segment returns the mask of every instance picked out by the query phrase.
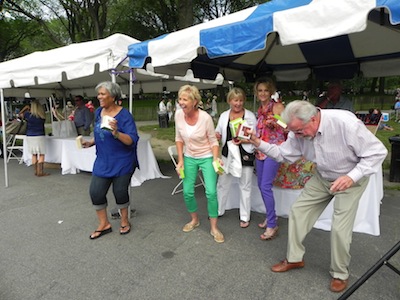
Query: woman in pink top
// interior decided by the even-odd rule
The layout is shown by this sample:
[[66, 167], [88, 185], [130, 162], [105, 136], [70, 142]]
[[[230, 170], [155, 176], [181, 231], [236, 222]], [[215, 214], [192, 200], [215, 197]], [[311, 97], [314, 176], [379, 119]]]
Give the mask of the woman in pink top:
[[[256, 131], [257, 137], [271, 144], [280, 144], [285, 141], [286, 137], [284, 129], [277, 122], [278, 120], [273, 116], [282, 114], [284, 107], [280, 100], [272, 98], [276, 91], [275, 85], [269, 79], [260, 79], [255, 83], [254, 92], [260, 103], [260, 106], [257, 113], [257, 122]], [[265, 228], [265, 232], [259, 237], [263, 240], [268, 240], [272, 239], [277, 235], [278, 229], [277, 218], [275, 210], [275, 203], [272, 189], [273, 183], [278, 171], [280, 164], [273, 159], [256, 150], [256, 168], [258, 184], [266, 210], [266, 218], [264, 222], [258, 225], [261, 228]]]
[[[213, 121], [210, 115], [197, 107], [202, 98], [197, 87], [189, 85], [183, 85], [178, 92], [179, 104], [182, 109], [176, 111], [175, 117], [176, 135], [175, 139], [178, 153], [178, 161], [176, 170], [183, 180], [183, 195], [186, 206], [191, 217], [191, 221], [183, 227], [183, 232], [190, 232], [201, 224], [197, 212], [198, 208], [195, 196], [195, 184], [199, 168], [201, 168], [205, 184], [205, 192], [208, 202], [207, 206], [211, 228], [210, 232], [216, 242], [220, 243], [224, 242], [224, 236], [217, 227], [218, 209], [217, 193], [216, 189], [217, 175], [213, 166], [213, 161], [221, 162], [219, 158], [219, 145], [215, 134]], [[180, 173], [183, 172], [184, 176]]]

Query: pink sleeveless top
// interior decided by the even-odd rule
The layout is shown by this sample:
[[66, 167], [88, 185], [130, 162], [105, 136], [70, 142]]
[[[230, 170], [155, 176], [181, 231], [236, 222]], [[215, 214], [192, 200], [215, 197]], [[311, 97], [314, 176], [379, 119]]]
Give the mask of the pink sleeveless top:
[[[276, 144], [278, 145], [282, 143], [286, 140], [286, 134], [284, 128], [279, 125], [274, 117], [273, 111], [273, 107], [275, 103], [274, 100], [271, 100], [264, 109], [261, 105], [258, 110], [257, 115], [258, 116], [256, 129], [257, 137], [271, 144]], [[260, 160], [264, 160], [268, 157], [259, 151], [256, 151], [256, 158]]]

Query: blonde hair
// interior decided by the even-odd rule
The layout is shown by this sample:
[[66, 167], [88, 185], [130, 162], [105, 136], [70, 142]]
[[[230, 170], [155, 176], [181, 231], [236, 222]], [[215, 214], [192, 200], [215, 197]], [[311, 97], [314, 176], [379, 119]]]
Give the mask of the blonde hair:
[[267, 89], [270, 93], [272, 96], [276, 91], [276, 87], [272, 79], [266, 78], [261, 78], [257, 80], [254, 85], [254, 94], [257, 95], [257, 91], [259, 83], [260, 84], [265, 84], [267, 88]]
[[246, 96], [244, 91], [243, 90], [243, 89], [236, 87], [234, 87], [228, 92], [227, 97], [227, 103], [229, 103], [233, 98], [237, 97], [241, 97], [243, 100], [244, 103], [246, 100]]
[[40, 103], [39, 100], [33, 100], [31, 103], [30, 107], [30, 111], [33, 116], [38, 118], [45, 119], [46, 119], [46, 116], [43, 107]]
[[201, 96], [199, 91], [197, 87], [193, 85], [184, 85], [179, 89], [178, 93], [178, 97], [179, 99], [182, 93], [187, 93], [188, 97], [189, 98], [194, 101], [196, 102], [195, 107], [197, 108], [199, 103], [201, 102]]

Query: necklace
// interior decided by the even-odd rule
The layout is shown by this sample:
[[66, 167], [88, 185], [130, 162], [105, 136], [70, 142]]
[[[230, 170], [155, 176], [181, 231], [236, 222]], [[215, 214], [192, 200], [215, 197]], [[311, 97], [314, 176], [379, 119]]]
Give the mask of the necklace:
[[244, 113], [244, 111], [241, 111], [237, 113], [231, 111], [230, 116], [229, 115], [230, 120], [235, 120], [235, 119], [243, 117]]

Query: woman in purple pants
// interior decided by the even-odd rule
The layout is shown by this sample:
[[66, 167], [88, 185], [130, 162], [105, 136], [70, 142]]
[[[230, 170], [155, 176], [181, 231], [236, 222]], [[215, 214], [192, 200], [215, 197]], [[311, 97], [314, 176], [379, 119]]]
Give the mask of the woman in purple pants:
[[[267, 142], [273, 144], [280, 144], [285, 141], [286, 137], [285, 130], [277, 122], [276, 115], [280, 115], [284, 108], [276, 92], [276, 88], [273, 82], [268, 79], [260, 79], [255, 83], [254, 92], [260, 104], [257, 114], [257, 121], [256, 132], [258, 137]], [[266, 230], [260, 237], [263, 240], [270, 240], [277, 236], [278, 229], [277, 218], [275, 210], [275, 202], [272, 189], [273, 183], [280, 165], [279, 163], [256, 150], [256, 168], [258, 184], [266, 210], [266, 220], [257, 226]]]

